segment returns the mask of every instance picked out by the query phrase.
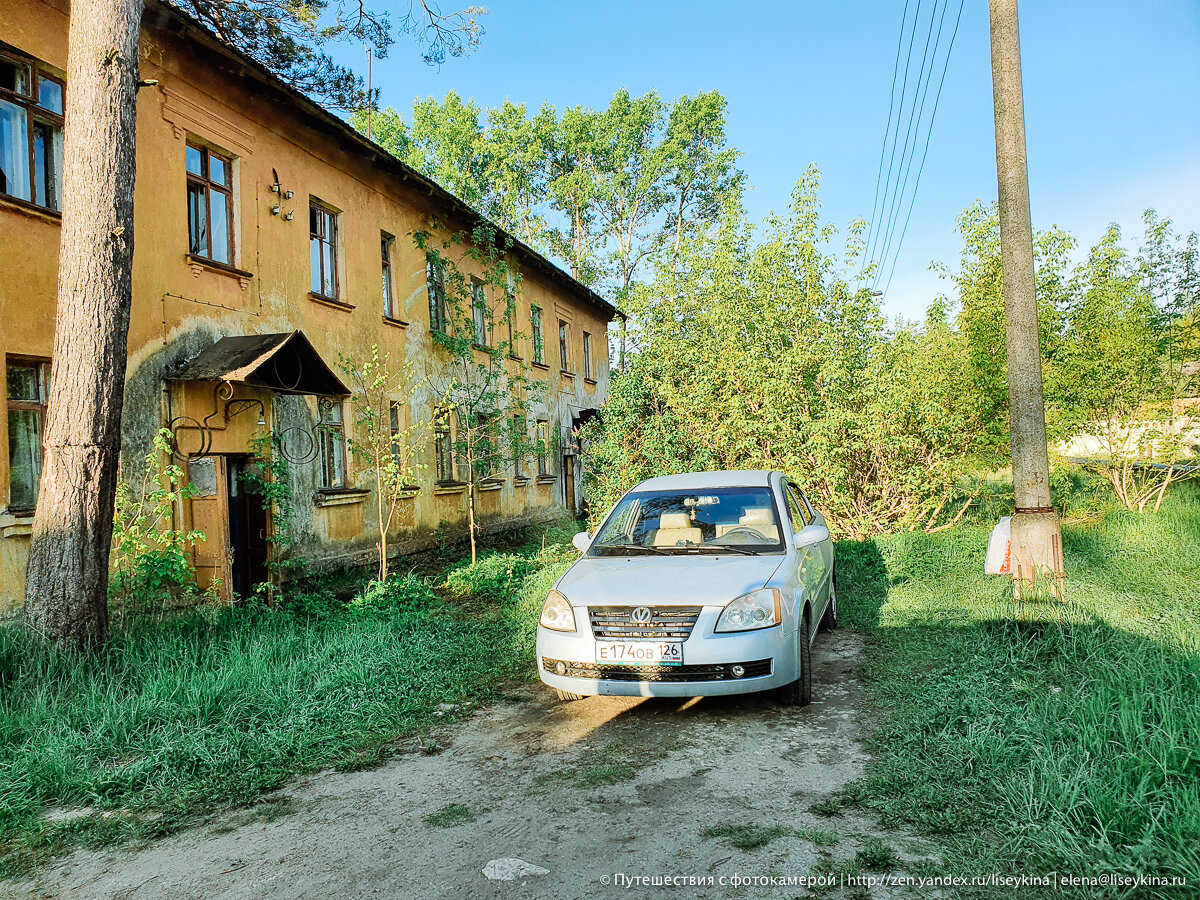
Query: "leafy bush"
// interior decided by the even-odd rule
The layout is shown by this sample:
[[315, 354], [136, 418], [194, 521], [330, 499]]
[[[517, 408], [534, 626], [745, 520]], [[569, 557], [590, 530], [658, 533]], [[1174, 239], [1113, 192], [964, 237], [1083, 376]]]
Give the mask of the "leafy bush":
[[436, 602], [436, 595], [428, 580], [417, 576], [392, 574], [385, 580], [372, 580], [348, 604], [349, 611], [355, 614], [380, 613], [425, 609]]
[[475, 563], [461, 566], [450, 571], [446, 577], [445, 588], [450, 595], [459, 599], [469, 599], [484, 602], [502, 602], [515, 594], [524, 578], [534, 570], [534, 564], [526, 558], [511, 554], [496, 554], [482, 557]]

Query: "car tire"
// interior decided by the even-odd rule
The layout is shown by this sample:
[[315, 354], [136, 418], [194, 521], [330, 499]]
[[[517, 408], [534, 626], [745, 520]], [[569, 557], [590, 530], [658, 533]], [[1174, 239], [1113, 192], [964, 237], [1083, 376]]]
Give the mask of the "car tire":
[[838, 615], [836, 589], [836, 576], [831, 581], [829, 589], [829, 599], [820, 624], [820, 630], [830, 631], [837, 628], [838, 622]]
[[563, 689], [556, 689], [557, 696], [560, 701], [566, 702], [577, 701], [586, 699], [585, 695], [578, 694], [562, 690]]
[[782, 704], [788, 706], [806, 706], [811, 703], [812, 691], [809, 637], [809, 627], [807, 618], [802, 617], [800, 623], [798, 631], [798, 652], [800, 667], [800, 674], [797, 680], [779, 689], [779, 699]]

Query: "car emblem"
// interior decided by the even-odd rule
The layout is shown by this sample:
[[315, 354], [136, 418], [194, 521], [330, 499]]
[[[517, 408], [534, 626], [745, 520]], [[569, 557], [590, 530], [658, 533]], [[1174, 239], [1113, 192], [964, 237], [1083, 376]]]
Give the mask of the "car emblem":
[[630, 615], [631, 620], [636, 623], [643, 624], [649, 623], [653, 616], [652, 610], [648, 607], [643, 606], [633, 609]]

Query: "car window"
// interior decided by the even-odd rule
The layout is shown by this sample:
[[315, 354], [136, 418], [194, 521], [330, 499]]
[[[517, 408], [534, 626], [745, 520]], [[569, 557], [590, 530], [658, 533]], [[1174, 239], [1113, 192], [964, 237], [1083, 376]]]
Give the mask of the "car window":
[[811, 520], [811, 516], [807, 512], [805, 505], [797, 499], [796, 489], [788, 483], [785, 490], [789, 515], [793, 524], [793, 531], [799, 533]]
[[782, 552], [781, 520], [771, 490], [766, 487], [740, 487], [736, 488], [700, 488], [692, 490], [644, 491], [631, 493], [622, 498], [593, 543], [590, 554], [600, 556], [642, 550], [652, 553], [691, 552], [732, 547], [743, 553]]

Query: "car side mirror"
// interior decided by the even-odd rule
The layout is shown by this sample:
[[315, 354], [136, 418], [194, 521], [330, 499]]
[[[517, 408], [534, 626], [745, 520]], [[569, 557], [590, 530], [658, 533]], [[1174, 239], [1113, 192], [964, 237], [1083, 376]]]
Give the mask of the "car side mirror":
[[794, 542], [796, 547], [803, 547], [818, 543], [829, 539], [830, 535], [828, 528], [826, 526], [817, 524], [810, 524], [802, 529], [794, 535]]
[[591, 541], [589, 534], [586, 531], [575, 534], [572, 540], [572, 544], [575, 549], [582, 553], [587, 549]]

